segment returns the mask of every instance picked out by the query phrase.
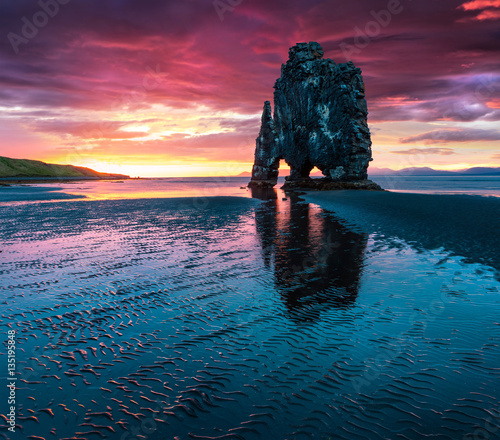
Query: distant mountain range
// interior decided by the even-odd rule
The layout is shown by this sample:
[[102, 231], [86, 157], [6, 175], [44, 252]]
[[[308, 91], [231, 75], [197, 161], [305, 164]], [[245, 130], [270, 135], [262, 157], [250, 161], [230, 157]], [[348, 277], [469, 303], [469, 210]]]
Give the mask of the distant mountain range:
[[0, 156], [0, 178], [69, 178], [76, 179], [74, 178], [111, 179], [127, 179], [131, 177], [124, 175], [98, 172], [89, 168], [69, 165], [63, 165], [51, 164], [40, 161], [23, 159], [13, 159]]
[[399, 170], [394, 170], [387, 168], [380, 168], [370, 167], [368, 170], [369, 175], [373, 176], [378, 175], [390, 175], [413, 176], [479, 176], [483, 175], [494, 176], [500, 175], [500, 167], [476, 167], [465, 169], [452, 171], [436, 170], [429, 167], [412, 167]]
[[[500, 167], [475, 167], [467, 169], [452, 171], [435, 170], [429, 167], [411, 167], [398, 170], [393, 170], [389, 168], [383, 168], [369, 167], [368, 172], [369, 176], [393, 175], [402, 176], [487, 176], [500, 176]], [[251, 172], [243, 172], [236, 177], [251, 177]], [[311, 177], [322, 177], [321, 172], [311, 173]], [[284, 174], [280, 174], [280, 176], [285, 176], [289, 175], [288, 169]]]

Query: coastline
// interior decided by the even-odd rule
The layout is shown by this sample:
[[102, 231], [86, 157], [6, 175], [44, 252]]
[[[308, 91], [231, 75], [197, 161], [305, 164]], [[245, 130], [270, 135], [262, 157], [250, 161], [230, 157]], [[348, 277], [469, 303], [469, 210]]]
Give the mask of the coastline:
[[443, 248], [455, 255], [464, 257], [467, 262], [485, 264], [500, 272], [500, 257], [497, 252], [500, 247], [500, 238], [498, 234], [500, 213], [500, 202], [499, 198], [468, 195], [451, 195], [404, 193], [381, 191], [344, 190], [343, 191], [303, 192], [301, 197], [307, 202], [316, 204], [355, 229], [366, 233], [398, 238], [417, 248], [432, 250]]
[[139, 178], [134, 178], [127, 176], [105, 177], [83, 176], [76, 177], [0, 177], [0, 186], [20, 185], [33, 184], [67, 183], [77, 182], [84, 181], [106, 181], [135, 180], [139, 180]]

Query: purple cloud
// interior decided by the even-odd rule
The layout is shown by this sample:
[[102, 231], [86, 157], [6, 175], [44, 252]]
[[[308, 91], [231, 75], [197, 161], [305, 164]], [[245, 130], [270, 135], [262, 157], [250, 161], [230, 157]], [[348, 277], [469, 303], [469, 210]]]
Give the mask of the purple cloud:
[[424, 144], [444, 144], [452, 142], [463, 142], [486, 141], [495, 141], [500, 140], [500, 131], [491, 129], [478, 129], [469, 128], [465, 129], [453, 129], [435, 130], [417, 135], [399, 139], [400, 143], [417, 143], [423, 141]]
[[449, 148], [413, 148], [413, 149], [393, 151], [391, 152], [395, 154], [416, 155], [422, 154], [427, 155], [451, 155], [456, 154], [453, 149]]

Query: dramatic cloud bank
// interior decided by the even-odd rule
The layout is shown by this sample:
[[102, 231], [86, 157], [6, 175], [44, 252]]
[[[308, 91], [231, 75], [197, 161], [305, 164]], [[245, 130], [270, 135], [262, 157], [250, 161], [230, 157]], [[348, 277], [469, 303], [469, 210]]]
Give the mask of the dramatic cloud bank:
[[409, 137], [400, 139], [400, 143], [414, 143], [422, 141], [426, 144], [446, 143], [455, 142], [493, 141], [500, 141], [500, 131], [492, 129], [488, 130], [484, 129], [470, 129], [458, 129], [436, 130]]
[[[184, 165], [191, 163], [213, 163], [212, 172], [223, 162], [239, 164], [241, 171], [249, 169], [263, 101], [272, 98], [272, 87], [291, 46], [300, 41], [320, 41], [326, 56], [340, 62], [351, 60], [363, 70], [370, 113], [369, 121], [374, 129], [374, 154], [377, 166], [398, 166], [390, 152], [412, 154], [413, 149], [399, 150], [398, 143], [459, 143], [452, 148], [457, 152], [465, 143], [480, 140], [484, 145], [472, 155], [463, 150], [461, 160], [471, 164], [491, 165], [499, 140], [493, 128], [500, 118], [499, 0], [454, 1], [360, 0], [350, 2], [334, 1], [270, 0], [214, 1], [125, 0], [104, 2], [96, 0], [17, 0], [0, 4], [0, 25], [3, 31], [0, 43], [0, 128], [2, 135], [0, 155], [19, 156], [87, 165], [119, 164], [145, 172], [147, 164]], [[444, 154], [440, 148], [428, 150], [429, 161]]]

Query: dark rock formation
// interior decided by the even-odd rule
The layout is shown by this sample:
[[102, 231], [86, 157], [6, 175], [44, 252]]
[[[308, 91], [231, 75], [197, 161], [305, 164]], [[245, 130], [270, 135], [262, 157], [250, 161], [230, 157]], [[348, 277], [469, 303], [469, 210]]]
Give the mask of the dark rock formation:
[[316, 166], [331, 181], [345, 182], [366, 180], [368, 164], [371, 160], [371, 142], [369, 129], [367, 123], [367, 108], [361, 70], [351, 62], [344, 64], [336, 64], [332, 59], [323, 59], [323, 50], [317, 42], [298, 44], [290, 49], [288, 62], [282, 66], [281, 77], [275, 82], [274, 103], [274, 119], [271, 115], [271, 106], [268, 100], [264, 106], [261, 129], [256, 144], [255, 159], [250, 186], [274, 186], [277, 182], [279, 162], [283, 158], [291, 168], [290, 181], [309, 179], [309, 172]]
[[259, 135], [256, 141], [255, 159], [252, 174], [252, 181], [258, 181], [261, 186], [273, 186], [277, 183], [279, 163], [280, 158], [275, 154], [278, 150], [274, 122], [271, 113], [271, 106], [269, 101], [265, 101], [264, 108], [261, 120], [261, 127]]

